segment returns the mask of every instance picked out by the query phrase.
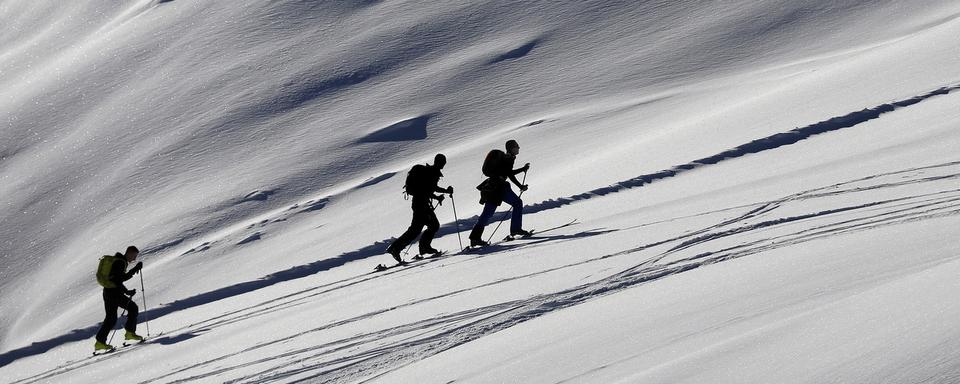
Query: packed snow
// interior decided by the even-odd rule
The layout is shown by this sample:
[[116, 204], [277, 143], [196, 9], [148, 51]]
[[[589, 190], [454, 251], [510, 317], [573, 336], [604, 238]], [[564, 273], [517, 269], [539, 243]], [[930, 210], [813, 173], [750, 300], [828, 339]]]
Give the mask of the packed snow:
[[[196, 382], [451, 383], [960, 383], [960, 378], [960, 88], [960, 3], [948, 0], [750, 1], [344, 1], [0, 0], [0, 308], [0, 383]], [[523, 226], [539, 232], [532, 237], [459, 252], [482, 208], [476, 188], [485, 154], [512, 138], [520, 143], [519, 165], [529, 162]], [[449, 159], [440, 186], [454, 186], [455, 194], [436, 210], [442, 226], [433, 245], [449, 254], [377, 273], [374, 266], [395, 264], [384, 249], [408, 227], [412, 214], [401, 188], [412, 164], [431, 162], [437, 152]], [[143, 273], [128, 282], [142, 310], [138, 333], [154, 336], [148, 343], [90, 356], [104, 309], [95, 273], [99, 256], [123, 251], [129, 245], [140, 246]], [[509, 224], [493, 231], [509, 206], [503, 205], [484, 234], [498, 242]]]

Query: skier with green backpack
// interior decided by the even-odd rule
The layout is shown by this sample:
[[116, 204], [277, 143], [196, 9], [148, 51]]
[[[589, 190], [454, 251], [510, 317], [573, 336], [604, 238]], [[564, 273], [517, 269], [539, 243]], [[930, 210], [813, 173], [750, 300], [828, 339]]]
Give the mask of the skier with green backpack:
[[108, 344], [107, 337], [117, 321], [117, 308], [124, 308], [127, 313], [127, 319], [125, 325], [125, 340], [129, 342], [142, 342], [145, 338], [136, 334], [137, 318], [139, 311], [138, 306], [133, 302], [132, 297], [137, 291], [133, 289], [127, 289], [124, 282], [130, 279], [140, 271], [143, 263], [139, 262], [127, 271], [128, 264], [136, 260], [139, 254], [138, 248], [134, 246], [129, 246], [124, 254], [106, 255], [101, 257], [99, 262], [96, 276], [98, 282], [103, 288], [102, 296], [106, 313], [103, 323], [96, 335], [95, 353], [115, 350], [113, 346]]

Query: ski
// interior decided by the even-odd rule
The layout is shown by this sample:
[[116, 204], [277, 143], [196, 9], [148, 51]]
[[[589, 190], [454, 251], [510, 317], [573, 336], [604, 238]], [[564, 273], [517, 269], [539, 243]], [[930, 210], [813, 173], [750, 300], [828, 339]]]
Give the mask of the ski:
[[525, 236], [519, 237], [509, 236], [500, 241], [484, 246], [469, 246], [457, 252], [451, 253], [444, 251], [426, 256], [422, 255], [416, 255], [409, 261], [403, 261], [396, 264], [390, 265], [379, 264], [374, 268], [374, 272], [380, 272], [404, 266], [408, 266], [418, 261], [430, 259], [434, 259], [444, 257], [449, 255], [464, 254], [468, 254], [472, 252], [500, 244], [505, 242], [522, 239], [533, 238], [537, 235], [578, 224], [578, 218], [575, 218], [564, 224], [537, 231], [532, 230], [530, 236]]
[[379, 264], [374, 268], [374, 272], [379, 272], [398, 267], [407, 265], [410, 263], [406, 262], [399, 262], [396, 264], [388, 266], [383, 264]]
[[92, 354], [92, 356], [99, 356], [115, 352], [118, 350], [115, 346], [114, 348], [106, 349], [95, 350]]
[[447, 251], [442, 251], [437, 253], [425, 255], [416, 255], [409, 260], [411, 261], [403, 261], [396, 264], [390, 265], [379, 264], [374, 268], [374, 272], [379, 272], [395, 268], [397, 267], [408, 266], [416, 262], [417, 261], [440, 258], [449, 254]]
[[524, 239], [532, 237], [537, 232], [535, 229], [531, 229], [527, 235], [510, 235], [506, 236], [503, 240], [503, 242], [508, 242], [519, 239]]
[[92, 356], [99, 356], [108, 354], [116, 352], [127, 349], [130, 347], [146, 344], [163, 335], [163, 332], [146, 337], [141, 341], [129, 341], [125, 340], [122, 342], [120, 347], [115, 347], [108, 349], [95, 350], [92, 354]]
[[412, 259], [412, 260], [417, 261], [426, 259], [437, 258], [441, 257], [447, 254], [449, 252], [445, 251], [441, 251], [436, 253], [430, 254], [428, 254], [425, 256], [421, 254], [415, 255]]
[[498, 245], [502, 243], [520, 239], [536, 238], [536, 235], [568, 227], [579, 223], [577, 217], [564, 224], [537, 231], [538, 230], [531, 230], [531, 236], [507, 236], [502, 240], [483, 246], [469, 246], [465, 248], [463, 252], [467, 253]]
[[535, 232], [530, 235], [532, 236], [526, 236], [522, 238], [536, 237], [536, 235], [556, 230], [571, 226], [579, 223], [577, 218], [575, 218], [570, 221], [564, 224], [537, 231], [530, 231]]
[[138, 341], [129, 341], [125, 340], [122, 342], [122, 346], [125, 347], [135, 346], [139, 345], [146, 344], [159, 337], [163, 335], [163, 332], [161, 332], [156, 334], [145, 337], [144, 340]]

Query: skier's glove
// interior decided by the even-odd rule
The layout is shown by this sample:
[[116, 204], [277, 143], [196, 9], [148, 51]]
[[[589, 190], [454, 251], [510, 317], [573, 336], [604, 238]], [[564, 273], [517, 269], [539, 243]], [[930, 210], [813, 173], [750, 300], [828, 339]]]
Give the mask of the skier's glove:
[[125, 290], [124, 294], [131, 297], [135, 295], [136, 294], [136, 290], [134, 289], [130, 289], [126, 291]]
[[526, 191], [528, 189], [528, 185], [520, 185], [519, 188], [522, 191]]
[[527, 162], [523, 168], [522, 166], [521, 170], [524, 172], [527, 172], [529, 170], [530, 166], [529, 162], [528, 164]]
[[449, 186], [447, 189], [446, 193], [449, 193], [451, 195], [453, 194], [454, 190], [452, 186]]
[[131, 276], [132, 275], [138, 273], [142, 268], [142, 262], [139, 262], [133, 266], [130, 271]]

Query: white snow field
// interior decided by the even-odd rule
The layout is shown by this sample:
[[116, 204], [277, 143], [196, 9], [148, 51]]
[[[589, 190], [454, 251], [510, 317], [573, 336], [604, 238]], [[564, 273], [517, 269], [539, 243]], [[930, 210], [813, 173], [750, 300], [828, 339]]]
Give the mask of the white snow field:
[[[2, 383], [358, 383], [959, 383], [960, 371], [960, 3], [954, 0], [706, 1], [104, 0], [0, 0], [0, 377]], [[535, 236], [467, 253], [458, 252], [482, 208], [477, 202], [483, 157], [510, 138], [520, 142], [519, 166], [527, 162], [524, 227], [543, 231]], [[454, 185], [457, 217], [449, 200], [436, 210], [442, 226], [434, 245], [450, 254], [375, 273], [376, 264], [394, 264], [384, 248], [410, 224], [410, 202], [400, 194], [406, 173], [413, 164], [431, 162], [437, 152], [449, 158], [440, 186]], [[93, 358], [93, 337], [103, 318], [102, 292], [94, 277], [98, 258], [132, 245], [142, 248], [143, 273], [128, 282], [142, 310], [138, 333], [156, 335], [150, 342]], [[508, 233], [493, 222], [484, 233], [497, 241]]]

